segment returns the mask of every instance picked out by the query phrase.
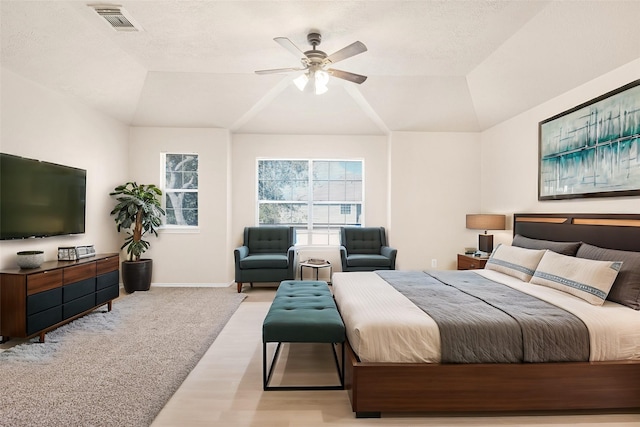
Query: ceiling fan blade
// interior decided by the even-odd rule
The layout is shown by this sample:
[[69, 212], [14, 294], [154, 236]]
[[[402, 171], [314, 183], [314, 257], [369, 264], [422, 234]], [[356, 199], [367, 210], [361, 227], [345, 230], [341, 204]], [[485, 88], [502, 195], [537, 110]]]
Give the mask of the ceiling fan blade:
[[356, 41], [350, 45], [328, 56], [324, 61], [326, 63], [334, 63], [351, 57], [364, 52], [367, 51], [367, 47], [360, 41]]
[[331, 69], [326, 70], [334, 77], [340, 78], [354, 83], [361, 84], [367, 79], [367, 76], [357, 74], [340, 70]]
[[292, 42], [288, 38], [284, 37], [278, 37], [274, 38], [274, 42], [275, 41], [283, 47], [288, 50], [298, 58], [306, 58], [306, 57], [305, 53], [301, 50]]
[[254, 72], [257, 74], [267, 74], [284, 73], [298, 71], [302, 71], [306, 69], [304, 68], [279, 68], [281, 69], [276, 69], [258, 70]]

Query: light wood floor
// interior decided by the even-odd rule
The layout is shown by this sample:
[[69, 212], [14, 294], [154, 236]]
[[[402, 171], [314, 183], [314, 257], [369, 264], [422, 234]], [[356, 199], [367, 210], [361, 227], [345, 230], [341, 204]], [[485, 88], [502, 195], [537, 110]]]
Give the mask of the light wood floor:
[[[356, 419], [351, 411], [347, 391], [262, 391], [262, 357], [261, 326], [275, 292], [273, 288], [244, 289], [247, 297], [200, 362], [154, 421], [152, 427], [196, 426], [261, 427], [361, 426], [572, 426], [586, 424], [593, 426], [640, 427], [640, 414], [478, 417], [430, 417], [417, 414], [403, 415], [383, 413], [381, 419]], [[284, 347], [271, 384], [331, 384], [338, 381], [329, 345], [296, 344]]]

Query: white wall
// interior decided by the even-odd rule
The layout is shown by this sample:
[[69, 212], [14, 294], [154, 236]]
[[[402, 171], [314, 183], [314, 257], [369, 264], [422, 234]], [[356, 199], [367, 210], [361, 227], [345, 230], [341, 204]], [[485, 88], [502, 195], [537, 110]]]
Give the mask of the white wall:
[[[232, 146], [232, 206], [233, 216], [229, 251], [242, 244], [244, 226], [255, 226], [257, 219], [256, 208], [256, 174], [257, 158], [308, 159], [363, 159], [365, 171], [365, 226], [388, 226], [388, 185], [387, 138], [383, 136], [287, 135], [234, 134]], [[338, 248], [334, 248], [331, 253], [325, 253], [323, 257], [332, 261], [335, 266], [339, 266]], [[229, 272], [233, 280], [233, 264]], [[310, 253], [304, 257], [313, 255]]]
[[480, 152], [479, 135], [475, 133], [426, 133], [394, 132], [391, 137], [390, 162], [390, 244], [398, 249], [397, 268], [416, 270], [432, 269], [431, 259], [437, 259], [437, 269], [456, 269], [457, 253], [464, 253], [464, 247], [477, 246], [477, 232], [465, 229], [465, 214], [478, 212], [480, 205]]
[[0, 251], [0, 269], [16, 268], [15, 253], [24, 250], [45, 250], [45, 260], [57, 260], [57, 246], [94, 245], [98, 253], [119, 252], [120, 242], [113, 221], [109, 214], [112, 208], [112, 201], [108, 193], [127, 176], [128, 160], [128, 127], [69, 98], [53, 92], [2, 67], [1, 76], [1, 129], [0, 148], [2, 152], [66, 165], [87, 170], [86, 234], [81, 235], [7, 241], [2, 241]]
[[[46, 89], [3, 68], [1, 100], [1, 151], [82, 168], [88, 171], [87, 233], [83, 235], [21, 241], [3, 241], [0, 250], [0, 268], [13, 268], [17, 251], [31, 249], [45, 250], [46, 259], [55, 260], [58, 246], [94, 244], [99, 252], [117, 251], [122, 241], [109, 214], [114, 202], [107, 194], [117, 185], [133, 179], [141, 183], [160, 183], [160, 151], [194, 151], [200, 155], [200, 225], [198, 233], [174, 234], [163, 231], [146, 255], [154, 259], [154, 283], [226, 283], [233, 280], [233, 248], [242, 243], [242, 227], [255, 224], [256, 158], [362, 158], [365, 162], [365, 195], [366, 225], [384, 225], [388, 230], [390, 244], [398, 249], [398, 267], [405, 269], [428, 269], [435, 258], [440, 269], [455, 268], [456, 255], [465, 247], [477, 245], [477, 232], [464, 228], [465, 214], [477, 212], [512, 214], [517, 211], [548, 212], [640, 212], [640, 197], [537, 202], [537, 123], [542, 120], [640, 77], [639, 59], [481, 133], [428, 133], [394, 132], [390, 137], [370, 136], [264, 135], [242, 134], [230, 135], [226, 129], [130, 128], [69, 98]], [[510, 242], [511, 231], [495, 232], [497, 242]], [[337, 264], [337, 253], [331, 252], [324, 256]]]
[[[521, 114], [484, 132], [480, 136], [482, 148], [482, 172], [481, 176], [482, 206], [483, 211], [511, 215], [517, 212], [540, 212], [544, 213], [563, 212], [606, 213], [640, 213], [640, 197], [598, 198], [545, 201], [537, 201], [538, 157], [538, 126], [539, 122], [640, 78], [640, 58]], [[512, 231], [495, 233], [495, 243], [507, 243], [511, 241]]]
[[132, 127], [130, 133], [130, 143], [129, 150], [130, 168], [128, 172], [128, 179], [143, 184], [160, 184], [161, 171], [160, 158], [162, 152], [193, 152], [199, 155], [199, 224], [197, 232], [160, 231], [158, 239], [150, 235], [151, 249], [142, 256], [153, 259], [154, 265], [152, 282], [168, 284], [194, 284], [227, 283], [234, 279], [229, 274], [229, 265], [233, 265], [232, 254], [228, 249], [227, 236], [230, 222], [228, 205], [229, 177], [229, 132], [225, 129]]

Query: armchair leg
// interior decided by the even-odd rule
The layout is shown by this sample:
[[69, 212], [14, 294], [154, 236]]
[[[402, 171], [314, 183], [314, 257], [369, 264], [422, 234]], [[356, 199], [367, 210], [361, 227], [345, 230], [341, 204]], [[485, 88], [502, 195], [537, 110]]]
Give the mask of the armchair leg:
[[241, 293], [242, 289], [242, 282], [237, 282], [237, 292], [240, 293]]

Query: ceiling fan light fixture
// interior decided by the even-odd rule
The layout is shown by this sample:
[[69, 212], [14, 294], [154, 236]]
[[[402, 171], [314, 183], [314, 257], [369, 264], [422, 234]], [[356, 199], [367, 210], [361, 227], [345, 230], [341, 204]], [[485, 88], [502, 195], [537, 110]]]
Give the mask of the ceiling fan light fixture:
[[328, 89], [327, 85], [329, 80], [329, 74], [323, 70], [319, 70], [314, 73], [315, 90], [316, 94], [320, 94], [325, 93]]
[[300, 91], [304, 91], [309, 79], [306, 73], [305, 73], [293, 80], [293, 81], [296, 86]]
[[316, 84], [314, 93], [317, 95], [320, 95], [325, 93], [328, 91], [328, 87], [326, 86], [321, 85], [317, 85]]
[[310, 70], [293, 80], [294, 83], [299, 90], [305, 92], [310, 92], [316, 95], [320, 95], [327, 92], [328, 88], [327, 84], [329, 79], [329, 73], [323, 70]]
[[313, 93], [319, 95], [327, 92], [329, 77], [331, 76], [358, 84], [362, 84], [367, 78], [366, 76], [327, 67], [341, 61], [367, 51], [366, 47], [362, 42], [357, 41], [329, 55], [324, 52], [317, 49], [321, 41], [321, 35], [316, 32], [308, 33], [307, 39], [313, 49], [304, 52], [293, 43], [287, 37], [279, 37], [273, 38], [276, 42], [298, 57], [303, 56], [300, 60], [302, 64], [302, 68], [286, 68], [259, 70], [255, 71], [258, 74], [267, 74], [293, 72], [303, 71], [303, 74], [293, 80], [296, 86], [301, 91]]

